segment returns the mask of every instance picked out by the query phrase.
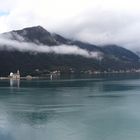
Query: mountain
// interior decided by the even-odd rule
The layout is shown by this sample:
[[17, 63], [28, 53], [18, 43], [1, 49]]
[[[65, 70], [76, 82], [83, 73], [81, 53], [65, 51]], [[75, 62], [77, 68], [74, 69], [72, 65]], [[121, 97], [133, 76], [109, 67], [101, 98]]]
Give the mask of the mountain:
[[8, 37], [10, 36], [10, 39], [21, 41], [21, 36], [24, 40], [22, 41], [31, 42], [42, 43], [42, 44], [51, 46], [53, 45], [57, 45], [57, 41], [55, 39], [51, 34], [52, 33], [50, 33], [42, 27], [40, 26], [35, 26], [37, 27], [26, 28], [21, 30], [13, 31], [1, 34], [3, 35], [1, 36]]
[[20, 42], [24, 42], [33, 43], [37, 45], [41, 44], [45, 46], [46, 45], [52, 47], [54, 46], [65, 45], [77, 46], [83, 50], [90, 52], [98, 52], [102, 55], [102, 59], [88, 58], [78, 55], [70, 54], [66, 54], [44, 53], [40, 53], [42, 52], [35, 53], [28, 51], [24, 52], [17, 50], [13, 50], [13, 51], [5, 49], [0, 49], [0, 72], [1, 76], [4, 75], [8, 75], [10, 71], [15, 71], [19, 68], [23, 75], [29, 74], [33, 74], [46, 73], [53, 70], [59, 70], [63, 73], [68, 73], [71, 71], [79, 72], [83, 71], [92, 70], [92, 71], [96, 70], [100, 71], [125, 70], [136, 69], [140, 67], [139, 56], [132, 52], [131, 51], [119, 46], [115, 45], [111, 45], [99, 46], [79, 41], [68, 39], [58, 34], [48, 32], [47, 30], [40, 26], [36, 26], [34, 27], [25, 28], [21, 30], [16, 30], [9, 32], [4, 33], [0, 35], [1, 37]]
[[129, 50], [126, 49], [116, 45], [105, 45], [107, 46], [103, 46], [103, 50], [105, 54], [115, 56], [113, 57], [118, 57], [119, 59], [127, 61], [134, 61], [135, 62], [139, 60], [139, 56], [138, 56], [134, 53]]

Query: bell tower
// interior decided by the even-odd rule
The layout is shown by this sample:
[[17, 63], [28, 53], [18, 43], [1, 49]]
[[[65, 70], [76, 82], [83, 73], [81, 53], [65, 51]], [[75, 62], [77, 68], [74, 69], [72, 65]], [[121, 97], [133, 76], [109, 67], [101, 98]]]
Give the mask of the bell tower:
[[20, 79], [20, 73], [18, 69], [17, 71], [16, 78], [19, 79]]

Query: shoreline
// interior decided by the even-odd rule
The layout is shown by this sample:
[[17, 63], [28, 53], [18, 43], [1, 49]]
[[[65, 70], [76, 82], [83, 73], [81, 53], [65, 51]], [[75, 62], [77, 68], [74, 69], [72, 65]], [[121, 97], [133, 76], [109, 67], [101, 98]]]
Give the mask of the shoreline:
[[[42, 77], [33, 77], [29, 78], [25, 77], [16, 78], [4, 77], [0, 77], [0, 80], [29, 80], [36, 79], [40, 79]], [[47, 78], [47, 77], [46, 76], [46, 78]]]
[[[41, 79], [52, 79], [51, 75], [47, 76], [41, 77], [37, 76], [25, 77], [16, 78], [6, 77], [0, 77], [0, 80], [28, 80]], [[92, 75], [90, 76], [95, 75], [106, 74], [104, 75], [111, 74], [140, 74], [140, 72], [101, 72], [99, 73], [94, 73], [90, 74], [86, 73], [87, 74], [82, 74], [78, 73], [81, 75]], [[73, 75], [78, 75], [76, 74], [72, 74]], [[68, 75], [72, 75], [70, 74], [68, 74]], [[53, 76], [56, 77], [56, 75]], [[64, 75], [66, 74], [61, 74]]]

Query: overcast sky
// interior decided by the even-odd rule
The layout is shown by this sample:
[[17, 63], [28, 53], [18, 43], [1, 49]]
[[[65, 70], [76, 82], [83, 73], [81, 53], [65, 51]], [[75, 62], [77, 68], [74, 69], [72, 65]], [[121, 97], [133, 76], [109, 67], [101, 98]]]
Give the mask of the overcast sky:
[[49, 31], [58, 33], [66, 37], [80, 40], [96, 44], [108, 44], [110, 43], [115, 44], [122, 45], [127, 48], [136, 49], [140, 49], [140, 0], [0, 0], [0, 33], [7, 31], [24, 28], [24, 27], [40, 25], [44, 27]]

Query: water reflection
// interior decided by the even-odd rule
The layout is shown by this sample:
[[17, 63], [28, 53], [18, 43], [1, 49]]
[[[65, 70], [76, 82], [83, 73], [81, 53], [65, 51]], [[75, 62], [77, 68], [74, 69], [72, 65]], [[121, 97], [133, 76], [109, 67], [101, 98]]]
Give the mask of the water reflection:
[[10, 87], [20, 87], [20, 79], [14, 79], [10, 78]]
[[[140, 79], [120, 80], [85, 79], [77, 80], [76, 79], [66, 80], [54, 80], [50, 81], [44, 80], [33, 80], [29, 81], [23, 80], [16, 80], [10, 79], [10, 89], [9, 86], [9, 81], [1, 81], [0, 84], [0, 140], [47, 140], [92, 140], [90, 139], [99, 140], [103, 139], [106, 140], [131, 140], [135, 138], [134, 140], [139, 139], [140, 135], [139, 131], [140, 129], [140, 101]], [[11, 88], [12, 87], [21, 87], [19, 88]]]

